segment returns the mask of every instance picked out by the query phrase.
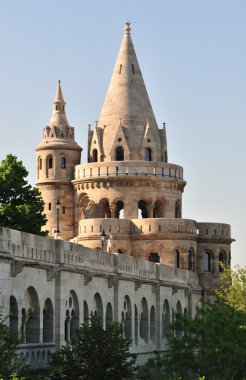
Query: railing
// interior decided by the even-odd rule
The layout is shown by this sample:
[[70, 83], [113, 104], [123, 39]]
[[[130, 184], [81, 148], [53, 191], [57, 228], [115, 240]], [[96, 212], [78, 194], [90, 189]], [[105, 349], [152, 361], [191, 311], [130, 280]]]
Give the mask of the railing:
[[36, 368], [41, 369], [47, 367], [51, 353], [55, 352], [56, 345], [52, 343], [38, 343], [34, 344], [23, 344], [19, 346], [19, 352], [22, 353], [27, 362], [32, 368]]
[[92, 236], [99, 235], [103, 228], [107, 234], [116, 234], [119, 236], [127, 234], [132, 235], [142, 234], [146, 235], [155, 234], [193, 234], [197, 235], [198, 231], [197, 228], [197, 224], [194, 220], [175, 218], [156, 218], [130, 219], [132, 220], [125, 219], [107, 218], [109, 219], [101, 218], [95, 218], [91, 219], [81, 219], [79, 223], [79, 236]]
[[181, 166], [173, 164], [156, 162], [140, 161], [114, 161], [112, 162], [100, 162], [77, 165], [75, 168], [75, 180], [81, 179], [102, 177], [103, 178], [108, 177], [123, 176], [158, 177], [183, 180], [183, 169]]

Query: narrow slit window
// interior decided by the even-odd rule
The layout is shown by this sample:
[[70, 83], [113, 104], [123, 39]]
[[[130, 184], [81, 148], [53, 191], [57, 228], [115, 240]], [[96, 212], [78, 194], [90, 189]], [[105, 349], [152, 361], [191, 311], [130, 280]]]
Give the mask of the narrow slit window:
[[120, 64], [119, 73], [120, 74], [121, 74], [122, 68], [122, 64]]
[[132, 63], [132, 73], [135, 74], [134, 65]]
[[62, 169], [66, 169], [66, 165], [67, 163], [66, 162], [66, 158], [64, 157], [62, 157]]
[[66, 210], [65, 206], [63, 206], [62, 209], [62, 214], [65, 214]]
[[48, 162], [48, 168], [51, 169], [53, 168], [53, 158], [51, 157], [49, 157]]
[[51, 203], [48, 204], [48, 209], [51, 210], [52, 208]]

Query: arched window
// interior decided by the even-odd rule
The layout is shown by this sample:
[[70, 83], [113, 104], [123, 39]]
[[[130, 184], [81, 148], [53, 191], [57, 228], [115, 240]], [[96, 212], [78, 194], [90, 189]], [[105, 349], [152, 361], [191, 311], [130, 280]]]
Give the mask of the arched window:
[[153, 343], [155, 343], [156, 338], [155, 335], [156, 331], [155, 330], [155, 310], [154, 306], [152, 306], [150, 312], [150, 338]]
[[124, 219], [124, 205], [123, 201], [117, 201], [116, 204], [115, 214], [115, 218]]
[[148, 218], [148, 214], [147, 205], [146, 201], [142, 200], [141, 199], [138, 203], [139, 214], [138, 218]]
[[66, 158], [64, 157], [62, 157], [62, 166], [61, 164], [63, 170], [64, 169], [66, 168]]
[[188, 252], [188, 270], [194, 270], [194, 255], [192, 250], [191, 248]]
[[53, 318], [54, 314], [53, 307], [51, 300], [48, 298], [45, 302], [43, 312], [43, 341], [44, 343], [53, 342]]
[[111, 303], [110, 302], [107, 304], [106, 311], [106, 326], [108, 326], [112, 325], [113, 319], [113, 311]]
[[65, 341], [68, 342], [75, 339], [76, 335], [76, 332], [79, 327], [79, 307], [78, 298], [75, 292], [72, 290], [69, 294], [66, 301], [65, 306], [65, 317], [66, 315], [65, 322]]
[[165, 149], [165, 156], [164, 159], [166, 163], [167, 161], [167, 151]]
[[149, 331], [148, 318], [148, 306], [146, 298], [144, 297], [141, 302], [141, 310], [140, 329], [140, 336], [147, 344], [148, 342]]
[[163, 307], [163, 312], [162, 316], [163, 324], [163, 338], [167, 336], [169, 332], [170, 318], [170, 309], [169, 304], [167, 300], [165, 300]]
[[181, 203], [179, 199], [178, 199], [175, 204], [175, 218], [181, 218]]
[[109, 202], [107, 198], [104, 198], [100, 200], [99, 205], [99, 218], [111, 218], [111, 213], [109, 205]]
[[123, 310], [121, 315], [122, 319], [122, 323], [125, 337], [132, 338], [132, 313], [131, 302], [129, 296], [126, 295], [124, 299]]
[[87, 325], [89, 324], [89, 312], [88, 305], [86, 301], [84, 301], [84, 324]]
[[159, 257], [158, 253], [150, 253], [149, 256], [149, 261], [152, 262], [156, 263], [160, 263], [160, 255]]
[[98, 320], [102, 327], [103, 325], [103, 306], [102, 299], [99, 293], [96, 293], [94, 296], [94, 310], [95, 316], [96, 316]]
[[209, 251], [205, 251], [203, 255], [203, 264], [204, 272], [211, 272], [211, 253]]
[[11, 332], [15, 334], [18, 334], [18, 307], [17, 302], [14, 296], [10, 296], [10, 305], [9, 322], [9, 327]]
[[51, 155], [48, 159], [48, 168], [51, 169], [53, 168], [53, 158]]
[[219, 255], [219, 272], [223, 272], [224, 271], [225, 261], [225, 257], [223, 252], [222, 251]]
[[27, 315], [25, 313], [26, 321], [26, 343], [39, 343], [40, 341], [40, 309], [38, 295], [36, 291], [33, 287], [29, 287], [26, 293], [26, 297], [28, 301], [28, 307], [33, 311]]
[[145, 148], [145, 160], [148, 161], [152, 161], [152, 152], [150, 148]]
[[42, 158], [39, 158], [39, 170], [42, 170]]
[[98, 162], [98, 153], [97, 149], [94, 149], [92, 153], [92, 158], [93, 162]]
[[117, 147], [115, 153], [116, 151], [116, 161], [124, 161], [124, 148], [120, 146], [121, 147]]
[[[176, 311], [176, 317], [177, 319], [181, 317], [182, 315], [182, 307], [180, 301], [177, 302]], [[175, 330], [176, 336], [182, 336], [182, 331], [181, 329], [177, 329]]]
[[164, 199], [160, 199], [155, 202], [153, 212], [153, 217], [156, 218], [161, 218], [165, 217], [166, 211], [166, 203]]
[[180, 254], [178, 250], [175, 250], [174, 255], [174, 268], [180, 268]]
[[139, 331], [137, 330], [139, 330], [138, 321], [138, 312], [136, 304], [135, 307], [135, 343], [137, 346], [138, 342], [138, 335]]

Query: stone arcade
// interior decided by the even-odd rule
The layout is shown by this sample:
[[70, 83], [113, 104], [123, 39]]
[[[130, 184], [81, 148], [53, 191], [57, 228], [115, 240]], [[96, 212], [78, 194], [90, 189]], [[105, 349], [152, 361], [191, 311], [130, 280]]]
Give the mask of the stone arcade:
[[[124, 334], [132, 338], [132, 350], [138, 353], [139, 363], [143, 363], [151, 351], [165, 349], [168, 326], [174, 311], [193, 316], [201, 295], [219, 284], [218, 276], [221, 269], [220, 262], [230, 264], [230, 246], [232, 241], [229, 224], [202, 223], [182, 218], [182, 195], [185, 185], [182, 167], [168, 162], [168, 155], [165, 125], [159, 130], [148, 96], [130, 35], [130, 23], [126, 22], [124, 36], [100, 117], [94, 128], [88, 127], [88, 163], [80, 164], [81, 147], [74, 140], [74, 130], [68, 123], [65, 111], [65, 104], [59, 80], [51, 121], [44, 129], [42, 142], [37, 148], [37, 185], [42, 193], [50, 238], [45, 238], [2, 228], [0, 230], [0, 300], [10, 317], [10, 326], [15, 332], [20, 328], [25, 343], [20, 348], [35, 367], [45, 367], [50, 352], [71, 339], [80, 323], [87, 322], [90, 314], [96, 312], [104, 326], [115, 320], [122, 321], [124, 328]], [[60, 228], [57, 234], [56, 205], [57, 199], [61, 200]], [[102, 252], [100, 236], [104, 230], [108, 240]]]

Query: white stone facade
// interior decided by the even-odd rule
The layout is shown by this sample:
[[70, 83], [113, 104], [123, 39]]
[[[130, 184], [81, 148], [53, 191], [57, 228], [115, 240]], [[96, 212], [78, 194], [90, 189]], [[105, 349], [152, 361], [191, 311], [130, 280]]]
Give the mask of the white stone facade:
[[198, 277], [195, 272], [154, 263], [125, 255], [108, 253], [88, 248], [69, 242], [41, 237], [8, 229], [0, 228], [0, 263], [1, 267], [0, 278], [0, 303], [4, 306], [6, 315], [10, 315], [10, 326], [14, 331], [21, 330], [24, 340], [21, 349], [32, 364], [41, 367], [45, 365], [49, 354], [58, 346], [69, 340], [80, 323], [86, 323], [91, 314], [96, 312], [104, 326], [114, 320], [121, 321], [124, 326], [124, 333], [132, 339], [132, 351], [139, 353], [139, 363], [143, 362], [148, 354], [155, 349], [165, 350], [166, 341], [165, 336], [174, 311], [178, 311], [192, 315], [200, 298], [202, 288], [198, 285]]

